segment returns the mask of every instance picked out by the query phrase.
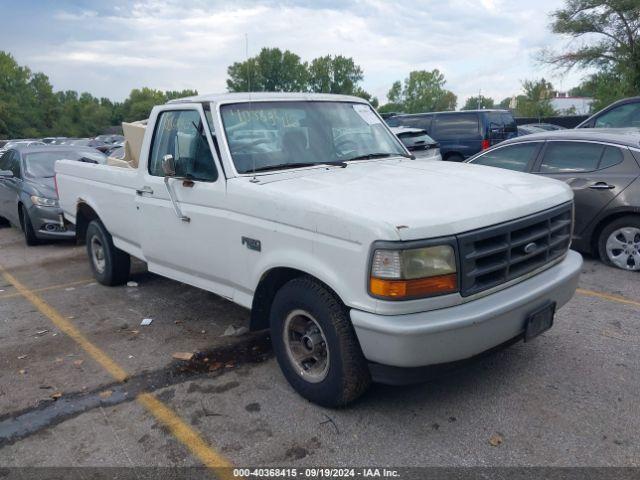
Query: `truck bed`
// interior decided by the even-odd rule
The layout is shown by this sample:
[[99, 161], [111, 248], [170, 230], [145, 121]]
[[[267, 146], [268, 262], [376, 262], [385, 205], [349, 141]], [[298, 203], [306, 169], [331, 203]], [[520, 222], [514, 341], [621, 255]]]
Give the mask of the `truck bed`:
[[63, 160], [56, 163], [56, 180], [58, 188], [60, 205], [67, 220], [76, 224], [76, 215], [78, 203], [83, 203], [95, 211], [112, 235], [115, 245], [140, 258], [142, 256], [137, 225], [136, 205], [135, 198], [139, 182], [137, 169], [130, 169], [113, 166], [67, 161]]

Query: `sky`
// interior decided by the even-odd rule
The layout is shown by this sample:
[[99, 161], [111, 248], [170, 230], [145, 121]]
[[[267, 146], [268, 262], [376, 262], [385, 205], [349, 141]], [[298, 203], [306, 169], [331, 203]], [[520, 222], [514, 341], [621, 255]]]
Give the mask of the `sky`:
[[326, 54], [351, 56], [364, 70], [363, 88], [384, 102], [391, 84], [406, 77], [410, 71], [436, 68], [443, 72], [447, 81], [446, 87], [458, 95], [458, 107], [462, 106], [466, 98], [480, 92], [497, 100], [519, 93], [522, 80], [546, 77], [560, 90], [567, 90], [579, 83], [584, 72], [559, 72], [539, 63], [536, 58], [542, 48], [562, 48], [569, 40], [550, 33], [550, 12], [562, 7], [563, 0], [341, 0], [220, 1], [216, 0], [40, 0], [0, 0], [3, 23], [0, 33], [0, 49], [10, 52], [19, 63], [48, 75], [55, 89], [87, 91], [96, 96], [120, 100], [127, 97], [131, 89], [145, 86], [166, 90], [196, 89], [200, 94], [226, 91], [226, 69], [232, 63], [246, 58], [247, 38], [249, 55], [254, 56], [263, 46], [291, 50], [306, 61]]

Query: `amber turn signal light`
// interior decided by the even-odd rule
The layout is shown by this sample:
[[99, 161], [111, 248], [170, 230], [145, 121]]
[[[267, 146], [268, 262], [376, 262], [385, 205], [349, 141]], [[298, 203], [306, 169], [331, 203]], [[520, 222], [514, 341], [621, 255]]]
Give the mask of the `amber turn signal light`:
[[370, 293], [376, 296], [393, 300], [396, 299], [402, 299], [419, 298], [456, 292], [458, 290], [457, 279], [457, 273], [449, 274], [417, 279], [403, 280], [396, 280], [382, 279], [370, 277]]

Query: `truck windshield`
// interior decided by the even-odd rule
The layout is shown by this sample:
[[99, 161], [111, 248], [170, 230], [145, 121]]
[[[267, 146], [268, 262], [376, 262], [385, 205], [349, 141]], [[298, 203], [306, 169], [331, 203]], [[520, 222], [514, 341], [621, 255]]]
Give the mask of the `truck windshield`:
[[326, 164], [342, 164], [348, 161], [407, 155], [398, 140], [389, 133], [378, 117], [368, 105], [348, 102], [300, 101], [275, 102], [271, 101], [231, 104], [221, 106], [221, 115], [227, 140], [236, 169], [240, 173], [303, 167], [307, 165]]

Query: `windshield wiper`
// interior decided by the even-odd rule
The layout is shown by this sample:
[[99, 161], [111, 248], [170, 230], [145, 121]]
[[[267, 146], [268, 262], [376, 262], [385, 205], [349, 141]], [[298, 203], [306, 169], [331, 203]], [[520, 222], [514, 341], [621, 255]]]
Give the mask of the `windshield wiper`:
[[283, 169], [304, 167], [320, 165], [324, 163], [312, 162], [313, 163], [306, 162], [295, 162], [293, 163], [284, 163], [280, 164], [268, 165], [245, 171], [244, 173], [249, 173], [265, 171]]
[[348, 165], [343, 161], [330, 161], [326, 162], [303, 162], [285, 163], [272, 165], [268, 165], [249, 170], [243, 173], [249, 173], [282, 169], [296, 168], [313, 166], [326, 165], [339, 166], [344, 168]]
[[408, 155], [400, 152], [396, 153], [380, 152], [378, 153], [371, 153], [362, 155], [342, 160], [346, 162], [349, 161], [364, 160], [382, 158], [386, 158], [396, 156], [400, 156], [413, 159], [416, 158], [412, 155]]

